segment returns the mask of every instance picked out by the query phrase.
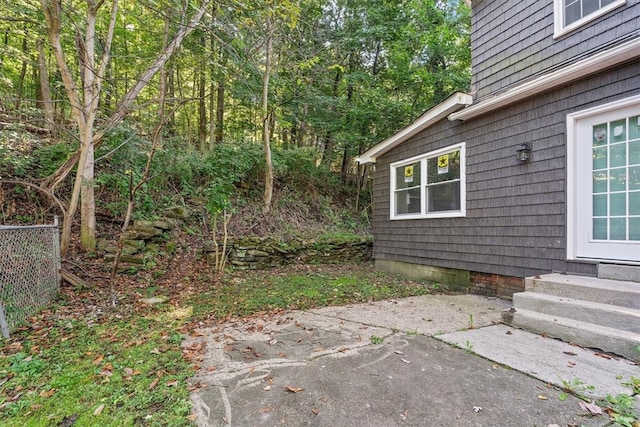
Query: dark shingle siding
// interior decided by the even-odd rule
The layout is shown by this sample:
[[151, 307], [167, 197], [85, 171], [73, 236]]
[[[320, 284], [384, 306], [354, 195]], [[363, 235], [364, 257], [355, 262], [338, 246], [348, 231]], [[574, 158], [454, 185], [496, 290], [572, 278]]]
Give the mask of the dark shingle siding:
[[[578, 82], [466, 122], [441, 121], [380, 157], [376, 166], [374, 185], [374, 254], [376, 258], [510, 276], [521, 277], [553, 271], [564, 271], [585, 274], [595, 274], [594, 264], [566, 261], [566, 172], [566, 114], [640, 93], [640, 60]], [[412, 220], [389, 220], [390, 189], [389, 184], [390, 163], [439, 149], [460, 142], [466, 142], [467, 215], [463, 218], [439, 218]], [[532, 162], [520, 165], [515, 158], [516, 149], [524, 140], [533, 144]]]
[[627, 4], [557, 39], [553, 39], [554, 23], [553, 1], [509, 1], [496, 0], [480, 2], [473, 7], [472, 60], [473, 87], [477, 90], [476, 98], [480, 98], [500, 91], [511, 85], [521, 82], [537, 73], [541, 73], [580, 55], [636, 31], [640, 28], [640, 0], [628, 0]]

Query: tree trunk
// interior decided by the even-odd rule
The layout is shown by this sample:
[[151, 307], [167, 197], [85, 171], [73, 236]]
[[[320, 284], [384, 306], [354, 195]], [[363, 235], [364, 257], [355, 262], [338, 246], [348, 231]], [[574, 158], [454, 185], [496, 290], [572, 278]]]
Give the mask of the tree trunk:
[[347, 182], [349, 167], [350, 157], [348, 154], [348, 148], [344, 146], [343, 152], [341, 168], [341, 179], [344, 184], [348, 183]]
[[[199, 148], [200, 152], [205, 152], [207, 145], [207, 120], [206, 89], [206, 58], [203, 54], [202, 61], [199, 68], [198, 91], [198, 134]], [[204, 51], [206, 48], [206, 41], [204, 35], [201, 38], [201, 46]]]
[[[328, 169], [331, 167], [331, 163], [333, 159], [334, 143], [334, 139], [332, 131], [328, 131], [325, 137], [324, 147], [322, 160], [320, 165]], [[338, 96], [338, 92], [339, 84], [342, 78], [342, 72], [338, 69], [335, 76], [332, 89], [332, 97], [337, 100]], [[335, 114], [335, 107], [331, 106], [331, 111]]]
[[20, 109], [22, 99], [26, 98], [24, 92], [24, 82], [26, 77], [27, 69], [28, 64], [26, 59], [28, 56], [28, 51], [27, 30], [25, 27], [22, 42], [22, 51], [23, 57], [20, 74], [18, 81], [17, 94], [14, 105], [16, 110]]
[[224, 139], [224, 123], [225, 101], [225, 85], [224, 80], [218, 83], [217, 91], [216, 114], [216, 118], [215, 139], [216, 143], [222, 143]]
[[44, 126], [50, 131], [51, 135], [55, 135], [54, 112], [50, 86], [49, 81], [49, 77], [44, 48], [44, 41], [40, 38], [36, 44], [38, 55], [39, 97], [38, 106], [42, 109], [44, 118]]
[[270, 140], [269, 117], [268, 109], [269, 107], [269, 84], [271, 71], [272, 49], [273, 37], [274, 33], [273, 24], [269, 15], [266, 18], [267, 37], [265, 45], [265, 64], [263, 78], [262, 107], [263, 132], [262, 133], [265, 155], [265, 186], [263, 212], [266, 213], [270, 212], [273, 193], [273, 183], [274, 179], [273, 172], [273, 166], [271, 156]]
[[334, 147], [334, 139], [332, 135], [329, 130], [324, 139], [323, 155], [321, 163], [321, 166], [327, 169], [330, 169], [333, 157]]
[[[167, 79], [166, 64], [163, 64], [158, 71], [159, 83], [159, 95], [158, 116], [159, 124], [165, 121], [165, 114], [167, 90]], [[168, 17], [165, 17], [164, 24], [162, 46], [163, 52], [167, 48], [169, 41], [170, 21]], [[158, 132], [157, 139], [159, 145], [162, 145], [162, 132]]]
[[96, 229], [95, 206], [95, 169], [94, 146], [91, 142], [92, 138], [88, 134], [86, 146], [86, 158], [82, 175], [81, 198], [81, 223], [80, 240], [81, 248], [87, 251], [95, 250], [96, 242]]

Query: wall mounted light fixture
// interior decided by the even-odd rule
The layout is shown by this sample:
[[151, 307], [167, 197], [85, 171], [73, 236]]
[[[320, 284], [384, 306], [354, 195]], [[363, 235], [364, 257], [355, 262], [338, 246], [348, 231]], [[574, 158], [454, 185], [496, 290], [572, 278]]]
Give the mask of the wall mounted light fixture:
[[521, 144], [519, 149], [517, 149], [516, 156], [517, 160], [521, 162], [526, 162], [530, 160], [531, 156], [532, 149], [530, 144], [528, 143], [524, 143], [522, 144]]

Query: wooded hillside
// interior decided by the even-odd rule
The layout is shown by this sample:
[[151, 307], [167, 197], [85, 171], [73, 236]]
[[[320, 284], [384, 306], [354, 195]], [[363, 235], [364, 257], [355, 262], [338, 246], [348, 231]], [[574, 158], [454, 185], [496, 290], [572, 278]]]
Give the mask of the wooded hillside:
[[[179, 2], [164, 0], [17, 0], [0, 4], [0, 175], [3, 181], [18, 180], [34, 183], [40, 201], [59, 211], [57, 198], [65, 212], [63, 250], [68, 246], [77, 204], [81, 212], [81, 246], [89, 251], [96, 245], [96, 216], [106, 215], [125, 220], [129, 199], [137, 205], [133, 215], [152, 215], [154, 209], [197, 197], [214, 216], [239, 208], [237, 196], [244, 192], [260, 197], [263, 214], [268, 215], [273, 203], [274, 182], [281, 187], [306, 181], [339, 182], [354, 186], [351, 202], [357, 207], [367, 172], [352, 161], [359, 154], [456, 90], [468, 90], [470, 69], [469, 10], [462, 0], [288, 0], [226, 1], [196, 0]], [[23, 214], [18, 206], [3, 206], [3, 220]], [[12, 186], [0, 186], [0, 199], [3, 192]]]

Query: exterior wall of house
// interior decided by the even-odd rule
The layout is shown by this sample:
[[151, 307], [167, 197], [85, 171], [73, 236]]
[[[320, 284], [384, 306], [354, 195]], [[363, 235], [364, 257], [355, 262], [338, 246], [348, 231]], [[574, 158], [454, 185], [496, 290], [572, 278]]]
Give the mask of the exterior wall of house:
[[565, 35], [554, 40], [554, 0], [498, 1], [480, 0], [474, 2], [473, 10], [472, 55], [472, 87], [475, 92], [475, 98], [479, 99], [524, 81], [529, 78], [581, 59], [588, 53], [593, 53], [604, 46], [611, 47], [624, 41], [624, 37], [640, 30], [640, 0], [627, 0], [626, 4]]
[[[498, 275], [518, 278], [555, 271], [591, 275], [596, 275], [596, 264], [566, 261], [566, 114], [578, 111], [640, 93], [640, 59], [494, 112], [464, 122], [443, 120], [379, 157], [375, 166], [374, 189], [374, 256], [377, 260], [465, 270], [483, 275]], [[460, 142], [466, 142], [466, 183], [467, 215], [462, 218], [437, 218], [406, 220], [390, 220], [390, 164]], [[519, 163], [515, 157], [517, 147], [525, 141], [533, 145], [532, 159], [527, 163]]]

